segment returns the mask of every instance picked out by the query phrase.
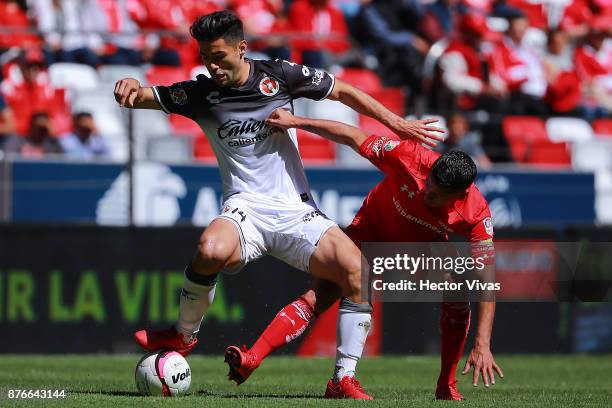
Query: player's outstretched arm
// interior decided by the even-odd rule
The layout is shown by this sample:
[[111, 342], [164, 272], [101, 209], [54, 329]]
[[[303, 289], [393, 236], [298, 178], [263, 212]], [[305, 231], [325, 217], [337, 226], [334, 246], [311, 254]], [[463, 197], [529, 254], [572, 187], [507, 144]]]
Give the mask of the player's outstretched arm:
[[295, 116], [285, 109], [277, 108], [270, 116], [267, 120], [267, 124], [284, 129], [295, 128], [299, 128], [319, 135], [335, 142], [347, 145], [359, 153], [359, 148], [363, 142], [367, 139], [368, 134], [357, 128], [337, 121], [313, 119]]
[[390, 111], [382, 104], [369, 95], [358, 89], [342, 81], [336, 80], [333, 89], [328, 98], [339, 101], [360, 113], [371, 117], [382, 123], [403, 139], [414, 139], [431, 146], [435, 146], [438, 142], [443, 140], [444, 129], [431, 125], [437, 121], [436, 119], [418, 120], [408, 120], [404, 119]]
[[[490, 342], [491, 338], [496, 304], [494, 298], [493, 292], [481, 293], [481, 300], [478, 304], [478, 323], [474, 345], [468, 357], [464, 368], [462, 372], [463, 375], [467, 374], [473, 368], [473, 373], [472, 384], [477, 387], [479, 377], [482, 377], [485, 387], [495, 384], [495, 371], [500, 378], [504, 377], [502, 369], [496, 363], [490, 349]], [[485, 265], [485, 267], [479, 274], [480, 280], [484, 282], [494, 282], [494, 265]]]
[[142, 87], [138, 80], [131, 78], [125, 78], [118, 81], [115, 86], [114, 93], [115, 98], [119, 105], [123, 107], [139, 109], [156, 109], [161, 110], [161, 107], [156, 99], [155, 99], [152, 88], [146, 87]]

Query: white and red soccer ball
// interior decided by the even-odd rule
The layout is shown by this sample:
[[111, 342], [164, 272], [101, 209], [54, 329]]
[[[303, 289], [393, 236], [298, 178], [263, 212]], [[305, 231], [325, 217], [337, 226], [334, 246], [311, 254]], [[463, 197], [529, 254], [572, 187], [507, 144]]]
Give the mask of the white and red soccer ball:
[[163, 396], [177, 396], [186, 393], [190, 387], [191, 379], [191, 370], [188, 363], [183, 356], [174, 351], [160, 351], [148, 354], [142, 357], [138, 363], [135, 370], [135, 379], [137, 388], [140, 393], [144, 395]]

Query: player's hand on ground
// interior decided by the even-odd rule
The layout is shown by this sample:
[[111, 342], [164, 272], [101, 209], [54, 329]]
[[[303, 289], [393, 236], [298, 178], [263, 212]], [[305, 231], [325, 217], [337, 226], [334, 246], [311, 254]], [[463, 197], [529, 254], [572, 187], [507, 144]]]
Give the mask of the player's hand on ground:
[[475, 346], [472, 350], [467, 360], [462, 373], [464, 375], [468, 374], [471, 368], [474, 368], [472, 384], [474, 386], [478, 386], [479, 377], [482, 376], [485, 387], [489, 387], [491, 385], [495, 385], [495, 377], [494, 370], [500, 378], [504, 377], [503, 372], [499, 366], [497, 365], [489, 348], [484, 348]]
[[278, 127], [283, 129], [287, 129], [296, 127], [295, 118], [288, 110], [280, 108], [276, 108], [272, 113], [266, 121], [267, 125]]
[[122, 106], [130, 108], [134, 108], [136, 102], [142, 91], [141, 85], [138, 80], [131, 78], [125, 78], [118, 81], [115, 86], [114, 93], [115, 98], [118, 103]]
[[414, 139], [432, 147], [436, 146], [438, 142], [444, 140], [444, 129], [433, 125], [435, 123], [439, 121], [437, 119], [431, 118], [432, 119], [416, 120], [402, 120], [397, 123], [392, 130], [403, 139]]

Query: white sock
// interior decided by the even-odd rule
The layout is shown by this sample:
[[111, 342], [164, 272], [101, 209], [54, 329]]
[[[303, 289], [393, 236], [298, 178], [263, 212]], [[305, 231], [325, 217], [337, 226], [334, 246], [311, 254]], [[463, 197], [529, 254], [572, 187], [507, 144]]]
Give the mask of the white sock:
[[368, 304], [359, 304], [344, 298], [340, 304], [337, 326], [337, 347], [335, 371], [333, 380], [337, 382], [346, 376], [355, 376], [356, 366], [358, 361], [361, 357], [371, 325], [371, 306]]
[[190, 280], [185, 276], [180, 298], [179, 319], [176, 327], [178, 331], [186, 336], [185, 340], [190, 341], [193, 337], [197, 335], [205, 313], [213, 301], [215, 292], [216, 284], [209, 286], [198, 284]]

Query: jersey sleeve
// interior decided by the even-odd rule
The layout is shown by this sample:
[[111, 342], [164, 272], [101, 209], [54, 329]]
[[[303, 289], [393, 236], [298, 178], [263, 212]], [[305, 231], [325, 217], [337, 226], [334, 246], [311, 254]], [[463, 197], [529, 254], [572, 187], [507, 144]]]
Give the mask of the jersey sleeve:
[[175, 113], [195, 120], [198, 105], [200, 105], [200, 95], [197, 81], [191, 80], [172, 84], [171, 86], [154, 86], [152, 87], [155, 98], [165, 113]]
[[486, 206], [481, 214], [480, 220], [472, 226], [472, 228], [469, 233], [468, 238], [471, 244], [472, 258], [482, 258], [485, 264], [495, 264], [495, 251], [493, 241], [493, 235], [494, 235], [491, 215], [488, 206]]
[[335, 82], [334, 76], [320, 69], [310, 67], [286, 61], [279, 60], [290, 95], [294, 98], [298, 98], [302, 97], [315, 100], [321, 100], [326, 98], [333, 90]]
[[385, 136], [372, 135], [364, 141], [360, 147], [360, 154], [381, 170], [386, 173], [407, 169], [411, 171], [418, 171], [422, 161], [422, 155], [425, 148], [410, 140], [401, 141], [397, 139]]

